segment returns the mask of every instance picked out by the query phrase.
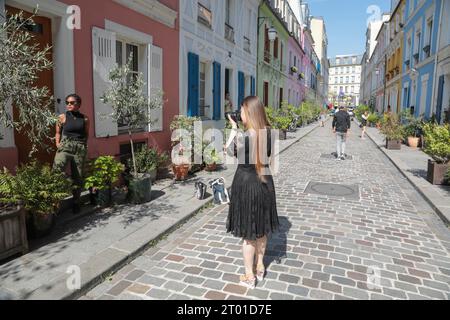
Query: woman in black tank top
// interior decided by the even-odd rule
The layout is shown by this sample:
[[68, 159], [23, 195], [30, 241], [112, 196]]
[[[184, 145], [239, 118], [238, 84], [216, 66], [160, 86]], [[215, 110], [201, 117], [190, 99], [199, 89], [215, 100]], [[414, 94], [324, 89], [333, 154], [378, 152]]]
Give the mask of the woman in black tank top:
[[83, 177], [84, 169], [87, 153], [87, 142], [89, 135], [89, 121], [87, 117], [79, 111], [81, 104], [81, 98], [75, 94], [71, 94], [66, 99], [66, 113], [59, 116], [59, 120], [56, 129], [56, 143], [57, 151], [54, 162], [54, 169], [65, 173], [68, 164], [70, 164], [71, 170], [71, 176], [76, 187], [73, 193], [74, 199], [73, 211], [77, 214], [80, 210], [79, 201], [83, 185]]

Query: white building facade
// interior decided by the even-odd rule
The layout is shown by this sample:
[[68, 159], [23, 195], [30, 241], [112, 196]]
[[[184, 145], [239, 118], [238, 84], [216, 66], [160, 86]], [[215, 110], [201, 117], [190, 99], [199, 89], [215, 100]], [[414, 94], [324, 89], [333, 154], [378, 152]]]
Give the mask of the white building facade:
[[255, 94], [257, 55], [257, 33], [259, 1], [255, 0], [242, 1], [236, 0], [180, 0], [180, 82], [179, 86], [180, 94], [180, 115], [197, 116], [202, 118], [206, 127], [221, 127], [225, 125], [224, 117], [225, 95], [229, 93], [235, 110], [239, 109], [240, 104], [245, 96]]
[[334, 58], [330, 59], [329, 80], [329, 99], [334, 105], [355, 106], [359, 105], [360, 101], [361, 68], [362, 55], [339, 55]]
[[322, 17], [313, 17], [311, 20], [311, 31], [314, 42], [314, 49], [317, 55], [320, 60], [320, 75], [318, 83], [318, 91], [323, 103], [326, 103], [328, 99], [329, 77], [329, 63], [327, 53], [328, 55], [328, 41], [325, 23]]

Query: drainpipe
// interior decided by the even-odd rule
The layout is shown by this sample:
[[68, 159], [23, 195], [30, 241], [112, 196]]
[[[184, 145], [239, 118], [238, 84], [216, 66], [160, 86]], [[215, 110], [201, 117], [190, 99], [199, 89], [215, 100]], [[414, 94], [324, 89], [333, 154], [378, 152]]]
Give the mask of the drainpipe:
[[433, 78], [432, 95], [431, 109], [431, 113], [430, 117], [433, 113], [433, 110], [437, 112], [436, 99], [436, 90], [437, 70], [439, 52], [440, 44], [440, 35], [441, 35], [443, 8], [444, 0], [441, 0], [441, 5], [440, 16], [439, 21], [438, 34], [436, 46], [435, 61]]

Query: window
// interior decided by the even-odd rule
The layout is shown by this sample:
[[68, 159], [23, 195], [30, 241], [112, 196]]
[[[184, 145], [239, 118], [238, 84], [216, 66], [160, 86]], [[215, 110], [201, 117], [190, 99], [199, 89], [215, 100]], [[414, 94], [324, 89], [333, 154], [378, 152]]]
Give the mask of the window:
[[412, 15], [414, 8], [414, 0], [409, 0], [408, 7], [409, 7], [408, 16], [408, 17]]
[[199, 86], [200, 84], [199, 91], [199, 102], [200, 112], [200, 116], [204, 116], [204, 110], [206, 97], [205, 92], [206, 94], [206, 63], [200, 62], [199, 68], [200, 74], [199, 78], [200, 80]]
[[335, 83], [338, 83], [338, 77], [335, 77]]
[[350, 89], [350, 93], [353, 93], [354, 91], [354, 86], [351, 86]]
[[277, 37], [274, 42], [274, 58], [278, 58], [278, 43], [279, 41]]
[[340, 59], [338, 59], [340, 58], [336, 59], [336, 64], [339, 65], [340, 63]]
[[421, 32], [420, 30], [416, 32], [415, 46], [414, 55], [415, 63], [417, 64], [419, 62], [420, 58], [421, 39]]
[[426, 35], [425, 46], [423, 49], [425, 53], [425, 57], [427, 58], [430, 57], [431, 53], [431, 41], [432, 37], [433, 21], [434, 20], [430, 19], [427, 22], [426, 29], [427, 27]]
[[412, 43], [411, 35], [409, 35], [407, 41], [405, 56], [407, 63], [408, 61], [410, 62], [406, 64], [407, 68], [409, 68], [410, 64], [411, 47]]
[[343, 77], [340, 77], [340, 83], [343, 83]]
[[212, 28], [212, 15], [210, 1], [208, 0], [199, 0], [198, 5], [198, 22], [210, 28]]
[[347, 75], [345, 78], [345, 83], [348, 83], [349, 82], [349, 78]]
[[355, 73], [355, 67], [350, 68], [352, 69], [351, 72], [351, 73]]
[[[128, 83], [132, 81], [137, 79], [139, 72], [139, 47], [134, 44], [128, 43], [124, 40], [116, 40], [116, 62], [120, 67], [127, 63], [132, 55], [131, 69], [132, 79], [127, 79]], [[124, 122], [119, 119], [118, 124], [119, 131], [125, 130], [128, 128]]]
[[352, 76], [351, 81], [353, 84], [355, 81], [355, 76]]
[[349, 67], [346, 67], [345, 69], [345, 73], [349, 73]]
[[225, 20], [226, 24], [230, 25], [230, 26], [232, 25], [231, 20], [231, 1], [233, 0], [226, 0], [225, 3]]
[[[232, 1], [234, 0], [226, 0], [225, 5], [226, 6], [225, 11], [225, 38], [229, 41], [234, 43], [234, 30], [232, 22]], [[245, 23], [249, 23], [250, 22], [246, 19]]]

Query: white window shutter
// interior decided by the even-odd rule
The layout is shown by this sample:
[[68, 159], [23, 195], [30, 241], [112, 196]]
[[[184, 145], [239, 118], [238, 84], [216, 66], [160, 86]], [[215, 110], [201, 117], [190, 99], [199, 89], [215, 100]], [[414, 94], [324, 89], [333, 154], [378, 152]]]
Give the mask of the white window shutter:
[[[150, 94], [152, 95], [156, 94], [158, 91], [163, 90], [163, 49], [156, 46], [151, 46], [150, 55], [150, 89], [151, 87]], [[150, 115], [152, 123], [150, 125], [150, 132], [156, 132], [163, 131], [163, 108], [158, 108], [156, 109], [152, 109]]]
[[93, 76], [94, 98], [95, 128], [96, 137], [100, 138], [114, 136], [118, 136], [118, 124], [110, 116], [113, 111], [111, 106], [103, 103], [100, 99], [108, 88], [110, 87], [109, 74], [112, 69], [116, 66], [116, 34], [96, 27], [94, 27], [92, 31], [93, 49]]

